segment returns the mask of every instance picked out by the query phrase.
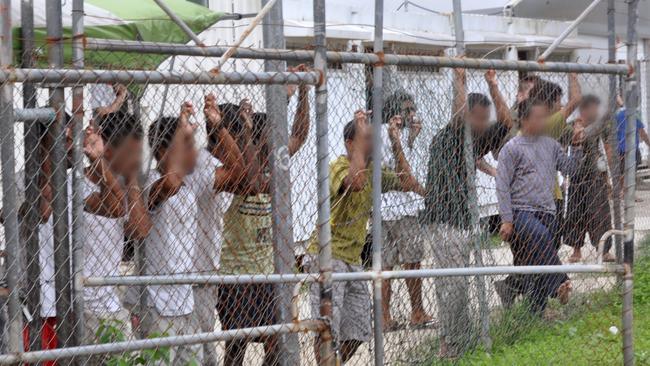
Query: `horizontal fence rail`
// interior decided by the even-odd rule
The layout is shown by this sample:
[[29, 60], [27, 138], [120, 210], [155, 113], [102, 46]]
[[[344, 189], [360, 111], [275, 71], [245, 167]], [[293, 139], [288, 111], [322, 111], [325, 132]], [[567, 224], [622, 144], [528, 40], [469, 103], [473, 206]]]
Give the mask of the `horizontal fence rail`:
[[[513, 61], [490, 59], [459, 58], [435, 56], [428, 56], [384, 54], [345, 52], [327, 51], [327, 62], [375, 65], [376, 64], [409, 66], [465, 68], [549, 72], [563, 72], [617, 74], [625, 75], [631, 72], [629, 65], [619, 64], [587, 64], [564, 62]], [[86, 41], [86, 49], [96, 51], [129, 52], [152, 54], [163, 54], [181, 56], [195, 56], [218, 57], [224, 54], [229, 47], [211, 46], [206, 47], [165, 43], [97, 39], [91, 38]], [[305, 62], [313, 60], [315, 51], [297, 50], [238, 48], [231, 57], [235, 58], [250, 59], [277, 60]]]
[[[569, 265], [547, 266], [502, 266], [486, 267], [452, 268], [384, 271], [377, 272], [371, 271], [350, 273], [346, 272], [332, 272], [332, 281], [340, 282], [355, 281], [368, 281], [378, 279], [394, 279], [421, 278], [494, 275], [516, 274], [581, 273], [624, 273], [623, 266], [613, 265]], [[88, 287], [94, 287], [124, 285], [128, 286], [149, 285], [210, 284], [214, 285], [223, 284], [268, 283], [315, 282], [319, 280], [319, 276], [315, 274], [287, 274], [243, 275], [205, 275], [147, 276], [91, 277], [84, 279], [84, 285]]]
[[221, 72], [213, 73], [204, 71], [195, 73], [191, 72], [152, 71], [132, 70], [87, 70], [65, 69], [18, 69], [0, 70], [0, 83], [13, 82], [49, 83], [73, 85], [97, 83], [150, 84], [179, 84], [183, 85], [192, 84], [198, 85], [203, 84], [207, 85], [214, 84], [303, 84], [316, 85], [319, 80], [319, 72], [281, 72], [277, 73], [269, 72]]
[[7, 365], [26, 362], [30, 363], [51, 360], [102, 354], [112, 354], [164, 347], [170, 347], [231, 340], [241, 338], [267, 336], [291, 333], [309, 332], [321, 330], [325, 323], [319, 320], [306, 320], [291, 324], [282, 324], [226, 331], [222, 331], [146, 339], [85, 346], [71, 347], [52, 350], [28, 352], [11, 355], [0, 355], [0, 364]]

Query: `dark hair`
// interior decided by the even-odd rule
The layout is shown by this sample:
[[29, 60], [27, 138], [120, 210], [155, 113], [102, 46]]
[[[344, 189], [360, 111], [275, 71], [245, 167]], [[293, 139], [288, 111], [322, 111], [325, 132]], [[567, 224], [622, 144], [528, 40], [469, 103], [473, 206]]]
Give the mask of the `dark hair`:
[[489, 107], [491, 106], [491, 102], [489, 98], [485, 95], [480, 93], [469, 93], [467, 97], [467, 106], [470, 111], [476, 107], [478, 106], [485, 107]]
[[160, 117], [149, 127], [148, 142], [151, 149], [154, 155], [157, 159], [160, 157], [160, 153], [162, 149], [168, 149], [179, 126], [179, 117]]
[[414, 103], [414, 97], [410, 94], [403, 90], [398, 90], [388, 96], [384, 102], [382, 113], [383, 117], [383, 123], [387, 124], [392, 117], [396, 115], [401, 114], [402, 108], [403, 103], [409, 101]]
[[97, 123], [98, 131], [103, 140], [108, 144], [114, 146], [121, 144], [126, 138], [131, 137], [141, 140], [144, 134], [143, 128], [139, 121], [131, 114], [120, 112], [116, 112], [107, 114], [97, 119]]
[[343, 136], [344, 142], [349, 140], [353, 140], [355, 138], [356, 132], [356, 124], [355, 120], [350, 120], [344, 127], [343, 132]]
[[542, 80], [539, 76], [530, 74], [525, 76], [524, 76], [519, 79], [519, 83], [518, 90], [522, 91], [523, 84], [529, 83], [536, 84]]
[[550, 109], [555, 102], [561, 98], [563, 93], [561, 88], [558, 84], [548, 81], [540, 79], [538, 83], [535, 84], [531, 90], [529, 95], [531, 99], [535, 99], [544, 102]]
[[518, 117], [520, 121], [526, 119], [530, 116], [533, 107], [538, 106], [543, 106], [548, 107], [547, 102], [541, 99], [533, 98], [529, 98], [518, 104], [517, 109]]
[[[223, 125], [230, 134], [235, 138], [240, 135], [243, 128], [242, 124], [240, 120], [239, 113], [240, 106], [236, 104], [230, 103], [223, 103], [218, 106], [222, 116], [222, 121]], [[214, 133], [215, 131], [210, 131], [206, 129], [207, 136], [209, 145], [215, 145], [217, 142], [217, 138]]]
[[595, 95], [591, 94], [589, 94], [582, 97], [580, 105], [580, 109], [585, 109], [595, 105], [596, 106], [600, 106], [601, 102], [600, 98]]
[[266, 113], [260, 112], [255, 112], [252, 119], [253, 125], [252, 138], [255, 143], [259, 143], [261, 140], [268, 125], [268, 117]]

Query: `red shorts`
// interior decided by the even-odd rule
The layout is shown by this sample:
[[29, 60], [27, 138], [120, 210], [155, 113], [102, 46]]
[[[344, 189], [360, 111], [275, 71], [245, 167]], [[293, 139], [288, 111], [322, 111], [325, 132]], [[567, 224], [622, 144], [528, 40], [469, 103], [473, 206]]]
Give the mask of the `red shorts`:
[[[56, 318], [52, 317], [48, 318], [42, 318], [41, 339], [41, 350], [48, 350], [57, 348], [56, 326]], [[29, 328], [27, 325], [23, 330], [23, 339], [25, 352], [29, 351]], [[53, 361], [47, 361], [42, 364], [45, 366], [55, 366], [57, 362]]]

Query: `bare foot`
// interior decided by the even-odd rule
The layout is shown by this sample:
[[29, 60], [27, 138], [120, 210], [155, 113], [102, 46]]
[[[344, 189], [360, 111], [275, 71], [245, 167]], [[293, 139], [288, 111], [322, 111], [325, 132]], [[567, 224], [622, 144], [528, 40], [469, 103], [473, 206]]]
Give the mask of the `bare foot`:
[[616, 257], [612, 254], [608, 252], [603, 254], [603, 262], [614, 262], [616, 261]]
[[414, 326], [423, 325], [429, 323], [433, 321], [433, 318], [427, 314], [424, 310], [420, 310], [412, 313], [411, 318], [411, 325]]
[[390, 317], [385, 317], [383, 323], [383, 330], [384, 332], [388, 332], [392, 331], [396, 329], [398, 325], [398, 323]]
[[569, 263], [577, 263], [581, 261], [582, 260], [581, 253], [581, 249], [579, 248], [574, 248], [574, 250], [572, 254], [568, 259]]
[[446, 342], [442, 338], [440, 341], [439, 350], [437, 356], [440, 359], [452, 360], [458, 357], [458, 355], [450, 351], [448, 346]]
[[563, 283], [560, 286], [557, 291], [557, 296], [560, 303], [564, 305], [568, 303], [572, 289], [572, 285], [570, 280], [568, 280]]

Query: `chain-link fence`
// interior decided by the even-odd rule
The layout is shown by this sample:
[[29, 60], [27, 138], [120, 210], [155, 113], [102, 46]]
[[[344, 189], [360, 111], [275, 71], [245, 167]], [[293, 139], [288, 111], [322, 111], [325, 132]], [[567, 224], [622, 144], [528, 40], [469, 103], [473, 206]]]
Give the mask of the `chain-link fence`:
[[[227, 365], [256, 364], [331, 364], [336, 360], [350, 364], [432, 364], [467, 361], [497, 345], [512, 344], [543, 323], [564, 320], [622, 300], [623, 315], [615, 326], [623, 336], [593, 339], [594, 346], [614, 354], [631, 348], [631, 271], [634, 235], [635, 135], [636, 83], [627, 66], [457, 58], [389, 52], [326, 52], [324, 1], [315, 1], [314, 51], [287, 50], [272, 37], [281, 27], [281, 8], [276, 4], [264, 26], [266, 49], [237, 48], [228, 60], [221, 59], [229, 48], [97, 39], [83, 34], [84, 1], [74, 0], [72, 37], [63, 37], [60, 4], [48, 4], [48, 42], [32, 51], [23, 29], [23, 67], [12, 67], [10, 1], [3, 1], [2, 98], [2, 200], [4, 272], [1, 363]], [[619, 104], [617, 81], [627, 78], [626, 105]]]

